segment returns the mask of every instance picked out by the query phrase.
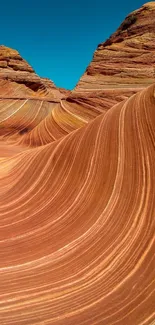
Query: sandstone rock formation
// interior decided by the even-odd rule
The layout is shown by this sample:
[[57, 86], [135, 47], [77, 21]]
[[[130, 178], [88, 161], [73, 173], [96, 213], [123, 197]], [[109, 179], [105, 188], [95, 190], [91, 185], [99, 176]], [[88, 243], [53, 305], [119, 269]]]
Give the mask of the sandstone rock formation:
[[[41, 78], [36, 74], [31, 66], [24, 60], [22, 58], [17, 51], [0, 45], [0, 56], [1, 60], [0, 75], [0, 135], [3, 136], [11, 141], [17, 141], [23, 143], [34, 145], [34, 146], [49, 143], [58, 139], [76, 129], [85, 125], [91, 120], [103, 112], [105, 108], [101, 101], [97, 107], [92, 98], [86, 104], [84, 99], [77, 101], [71, 97], [71, 92], [55, 86], [53, 82], [45, 78]], [[14, 66], [9, 64], [14, 60]], [[47, 131], [45, 136], [44, 126]], [[35, 128], [37, 125], [37, 131]]]
[[98, 90], [124, 88], [133, 88], [146, 86], [154, 82], [155, 78], [155, 2], [149, 2], [142, 6], [140, 9], [136, 10], [127, 16], [125, 20], [114, 34], [107, 40], [103, 43], [100, 44], [95, 52], [93, 59], [89, 66], [77, 85], [75, 91]]
[[[0, 135], [8, 138], [16, 139], [16, 135], [22, 138], [23, 134], [28, 133], [50, 113], [54, 114], [54, 107], [57, 112], [57, 106], [61, 104], [61, 99], [66, 98], [71, 92], [63, 89], [56, 88], [53, 82], [46, 78], [41, 78], [35, 73], [33, 69], [20, 55], [17, 51], [0, 45]], [[64, 135], [64, 131], [59, 131], [60, 127], [54, 120], [53, 124], [56, 124], [56, 128], [58, 129], [57, 136], [58, 138]], [[49, 142], [54, 138], [51, 136]]]
[[16, 50], [7, 47], [2, 45], [0, 48], [0, 98], [10, 98], [29, 97], [40, 97], [48, 96], [48, 98], [55, 99], [63, 97], [60, 91], [56, 87], [53, 82], [46, 78], [41, 78], [37, 75], [33, 69], [20, 55]]
[[[155, 205], [154, 169], [155, 153], [154, 143], [155, 139], [155, 100], [154, 95], [155, 87], [152, 86], [133, 96], [126, 102], [118, 104], [86, 126], [75, 131], [57, 141], [35, 148], [12, 144], [3, 140], [0, 144], [1, 159], [0, 164], [0, 214], [0, 281], [1, 285], [0, 298], [0, 318], [2, 324], [67, 324], [97, 324], [108, 325], [112, 324], [127, 325], [153, 324], [155, 315], [154, 303], [155, 297], [154, 285], [155, 273], [154, 265], [155, 239], [155, 221], [154, 217]], [[47, 133], [46, 124], [41, 129], [46, 138]]]
[[[54, 84], [47, 79], [38, 77], [34, 71], [25, 60], [23, 60], [17, 51], [1, 46], [0, 49], [1, 65], [0, 72], [0, 90], [1, 106], [3, 109], [2, 119], [4, 120], [5, 116], [6, 98], [10, 100], [11, 112], [15, 110], [21, 106], [22, 111], [18, 109], [16, 114], [13, 114], [13, 119], [17, 118], [16, 123], [19, 126], [10, 132], [10, 125], [15, 125], [11, 117], [3, 122], [0, 132], [0, 134], [13, 134], [17, 131], [22, 136], [24, 131], [21, 130], [26, 130], [27, 135], [24, 139], [28, 145], [29, 141], [35, 145], [39, 145], [41, 136], [41, 144], [45, 144], [55, 140], [88, 123], [100, 114], [105, 112], [115, 104], [126, 99], [153, 81], [154, 71], [154, 41], [155, 7], [154, 3], [148, 3], [141, 8], [130, 14], [115, 33], [104, 43], [99, 45], [92, 62], [76, 87], [75, 91], [71, 92], [56, 88]], [[34, 118], [32, 124], [29, 119], [21, 122], [20, 117], [23, 111], [27, 110], [27, 117], [30, 109], [32, 116], [32, 107], [35, 103], [39, 111], [38, 115], [39, 121], [46, 124], [47, 132], [47, 136], [42, 136], [42, 123], [40, 126], [40, 138], [34, 129]], [[51, 117], [47, 116], [45, 120], [45, 114], [51, 112]], [[30, 130], [37, 135], [34, 137], [30, 134]], [[18, 100], [18, 106], [16, 101], [11, 102], [12, 99]], [[7, 109], [7, 116], [10, 114]], [[14, 61], [14, 65], [10, 63]], [[31, 100], [38, 100], [35, 102]]]
[[[111, 51], [115, 43], [119, 45], [117, 61], [115, 50], [113, 58], [115, 71], [118, 65], [118, 76], [112, 75], [110, 79], [110, 70], [106, 70], [112, 61], [106, 61], [106, 67], [102, 65], [103, 74], [96, 72], [97, 66], [94, 59], [90, 66], [95, 75], [85, 74], [74, 92], [56, 88], [50, 80], [37, 76], [33, 69], [21, 57], [17, 51], [1, 46], [0, 51], [0, 324], [15, 325], [154, 325], [155, 317], [155, 173], [155, 83], [146, 88], [153, 80], [153, 52], [152, 24], [154, 17], [154, 3], [149, 3], [133, 13], [139, 18], [126, 31], [124, 26], [122, 33], [124, 40], [118, 43], [119, 30], [98, 50], [94, 58], [100, 53], [105, 58], [105, 51]], [[136, 61], [129, 66], [130, 57], [127, 42], [128, 36], [142, 43], [149, 33], [149, 50], [143, 47], [139, 51], [146, 50], [141, 56], [142, 62]], [[124, 57], [124, 68], [128, 67], [121, 80], [121, 70], [119, 58], [121, 52]], [[138, 74], [136, 79], [132, 69], [134, 65], [144, 71], [144, 65], [147, 72]], [[143, 34], [132, 37], [132, 32], [137, 34], [143, 29]], [[92, 87], [92, 80], [96, 80], [96, 90]], [[148, 15], [148, 10], [152, 15], [152, 20]], [[109, 71], [109, 75], [105, 76], [105, 71]], [[86, 87], [86, 76], [89, 87]], [[131, 52], [134, 53], [132, 44]], [[149, 65], [149, 53], [151, 53]], [[105, 83], [101, 82], [101, 76]]]

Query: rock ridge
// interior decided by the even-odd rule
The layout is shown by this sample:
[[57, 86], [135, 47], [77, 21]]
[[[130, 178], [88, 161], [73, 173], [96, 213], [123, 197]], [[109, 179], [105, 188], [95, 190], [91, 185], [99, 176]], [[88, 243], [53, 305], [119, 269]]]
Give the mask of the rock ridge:
[[78, 83], [75, 89], [77, 91], [96, 89], [103, 89], [113, 87], [132, 87], [138, 87], [136, 86], [144, 87], [154, 82], [155, 78], [155, 45], [154, 41], [155, 37], [155, 2], [151, 2], [143, 5], [141, 8], [136, 10], [129, 14], [120, 26], [115, 33], [114, 33], [104, 42], [98, 45], [98, 47], [94, 54], [93, 59]]

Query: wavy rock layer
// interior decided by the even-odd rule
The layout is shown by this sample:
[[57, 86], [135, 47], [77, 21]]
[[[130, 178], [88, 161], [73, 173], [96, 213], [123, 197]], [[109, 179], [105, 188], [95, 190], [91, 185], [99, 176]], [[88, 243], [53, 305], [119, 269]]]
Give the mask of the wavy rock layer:
[[89, 66], [77, 85], [76, 91], [96, 90], [110, 88], [128, 88], [144, 87], [154, 82], [155, 78], [155, 45], [154, 41], [155, 37], [155, 2], [149, 2], [127, 16], [125, 20], [114, 34], [105, 42], [100, 44], [95, 52], [93, 59]]
[[[0, 272], [0, 323], [7, 325], [30, 325], [34, 324], [65, 325], [154, 325], [155, 320], [155, 180], [155, 85], [144, 88], [154, 80], [153, 68], [154, 60], [154, 3], [149, 3], [129, 16], [114, 35], [105, 43], [100, 45], [89, 68], [79, 83], [75, 91], [71, 92], [56, 88], [52, 81], [38, 76], [26, 61], [22, 59], [17, 51], [1, 46], [0, 51]], [[135, 77], [134, 65], [139, 73]], [[132, 24], [127, 26], [131, 19]]]
[[[71, 121], [72, 113], [68, 112], [64, 112], [64, 108], [62, 106], [62, 99], [64, 100], [71, 92], [63, 89], [56, 88], [53, 82], [45, 78], [41, 78], [35, 73], [33, 69], [20, 55], [17, 51], [0, 45], [0, 136], [2, 136], [6, 139], [13, 142], [16, 141], [23, 141], [23, 135], [28, 133], [28, 137], [24, 137], [24, 142], [31, 145], [46, 144], [67, 134], [71, 131], [84, 125], [75, 120], [75, 123]], [[42, 135], [38, 137], [38, 132], [42, 133], [42, 129], [40, 131], [38, 126], [44, 119], [45, 129], [46, 127], [46, 116], [50, 123], [49, 130], [47, 129], [47, 134], [41, 141]], [[31, 141], [31, 137], [30, 133], [32, 129], [36, 136], [32, 137], [32, 144]], [[64, 115], [67, 115], [66, 120], [63, 121]], [[33, 129], [37, 126], [38, 127], [37, 131]], [[62, 119], [62, 124], [58, 121]], [[53, 119], [53, 123], [50, 122]]]
[[[56, 140], [85, 125], [90, 121], [105, 111], [118, 101], [110, 101], [108, 105], [106, 101], [95, 101], [91, 97], [87, 102], [87, 99], [83, 97], [77, 100], [72, 96], [70, 91], [56, 88], [54, 84], [49, 80], [44, 78], [40, 78], [34, 71], [32, 67], [23, 59], [17, 51], [0, 45], [0, 57], [1, 61], [0, 70], [0, 136], [4, 136], [5, 140], [27, 145], [34, 146], [46, 144]], [[14, 59], [14, 65], [11, 65], [11, 63]]]
[[29, 145], [23, 144], [27, 134], [23, 134], [23, 142], [20, 146], [18, 141], [12, 144], [9, 139], [1, 136], [0, 147], [1, 156], [0, 161], [0, 177], [1, 181], [0, 198], [0, 281], [1, 285], [0, 296], [0, 318], [2, 324], [64, 324], [69, 325], [73, 324], [132, 325], [154, 325], [155, 311], [154, 305], [155, 297], [155, 214], [155, 163], [155, 127], [155, 100], [154, 95], [155, 87], [151, 86], [127, 100], [115, 106], [86, 125], [54, 142], [41, 146], [42, 141], [47, 135], [46, 118], [50, 122], [49, 108], [43, 109], [47, 112], [44, 117], [38, 112], [35, 119], [28, 114], [31, 122], [38, 131], [32, 132], [31, 141], [40, 140], [39, 147], [34, 148]]

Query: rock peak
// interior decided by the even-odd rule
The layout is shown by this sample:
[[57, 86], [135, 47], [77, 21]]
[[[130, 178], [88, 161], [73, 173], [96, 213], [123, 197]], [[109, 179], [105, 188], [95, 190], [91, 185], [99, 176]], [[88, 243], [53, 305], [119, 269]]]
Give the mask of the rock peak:
[[[5, 93], [8, 88], [7, 95], [11, 97], [22, 97], [26, 95], [30, 97], [37, 96], [49, 96], [49, 98], [54, 98], [58, 99], [64, 95], [56, 87], [52, 81], [46, 78], [41, 78], [36, 74], [34, 70], [28, 62], [22, 58], [18, 51], [14, 49], [8, 47], [4, 45], [0, 45], [0, 86], [2, 87], [5, 81], [4, 93], [2, 92], [1, 98], [6, 97]], [[16, 93], [17, 84], [21, 85], [20, 89], [20, 93]]]
[[129, 87], [129, 85], [143, 86], [148, 85], [154, 82], [155, 78], [154, 63], [155, 65], [155, 46], [154, 42], [155, 36], [155, 2], [148, 2], [138, 9], [130, 13], [115, 32], [104, 42], [98, 45], [98, 47], [94, 54], [93, 59], [89, 66], [87, 68], [85, 73], [80, 80], [75, 90], [90, 89], [103, 89], [108, 87], [121, 85], [124, 87]]
[[143, 7], [154, 7], [155, 9], [155, 1], [151, 1], [153, 2], [148, 2], [143, 5]]
[[7, 47], [3, 45], [0, 45], [0, 75], [5, 72], [6, 74], [8, 71], [8, 74], [12, 72], [13, 71], [23, 71], [31, 73], [34, 73], [34, 71], [32, 67], [23, 59], [22, 58], [17, 50]]

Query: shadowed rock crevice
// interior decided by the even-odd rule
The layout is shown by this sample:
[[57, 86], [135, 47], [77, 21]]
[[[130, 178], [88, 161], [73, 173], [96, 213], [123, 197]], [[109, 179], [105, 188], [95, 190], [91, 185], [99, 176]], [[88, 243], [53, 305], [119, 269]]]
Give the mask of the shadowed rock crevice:
[[21, 135], [22, 135], [29, 132], [29, 129], [27, 128], [25, 128], [19, 131], [20, 136]]

